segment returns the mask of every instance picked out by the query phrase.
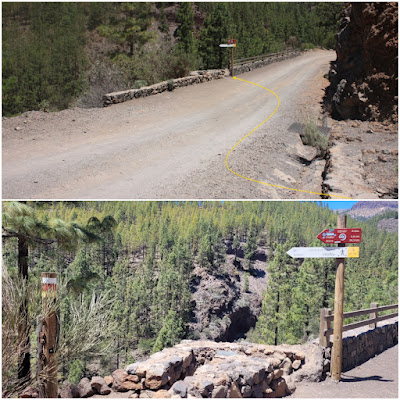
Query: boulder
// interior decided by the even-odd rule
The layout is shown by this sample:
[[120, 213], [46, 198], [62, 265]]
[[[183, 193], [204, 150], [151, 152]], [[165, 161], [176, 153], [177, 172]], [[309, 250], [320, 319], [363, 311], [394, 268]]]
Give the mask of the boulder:
[[95, 393], [91, 385], [91, 383], [89, 379], [87, 378], [83, 378], [78, 385], [79, 397], [84, 398], [93, 396], [94, 392]]
[[274, 371], [272, 375], [272, 379], [278, 379], [282, 377], [284, 372], [285, 371], [281, 368], [275, 370]]
[[240, 391], [239, 387], [236, 382], [233, 382], [230, 387], [228, 391], [227, 397], [230, 398], [242, 398], [242, 395]]
[[91, 385], [94, 391], [98, 393], [100, 393], [100, 390], [103, 385], [107, 386], [105, 381], [102, 377], [98, 376], [93, 376], [91, 380]]
[[294, 370], [298, 370], [300, 368], [301, 364], [301, 360], [295, 360], [294, 362], [293, 360], [292, 366]]
[[292, 366], [292, 362], [291, 362], [290, 358], [286, 357], [281, 363], [279, 367], [283, 369], [285, 375], [287, 375], [291, 374], [292, 370], [293, 370]]
[[282, 397], [285, 395], [286, 391], [286, 383], [285, 379], [281, 378], [274, 380], [271, 383], [271, 388], [274, 390], [276, 398], [277, 397]]
[[112, 386], [113, 390], [117, 391], [118, 392], [125, 391], [128, 389], [124, 389], [122, 386], [122, 382], [123, 383], [125, 379], [128, 375], [123, 369], [117, 369], [119, 370], [115, 370], [112, 374], [112, 377], [113, 381]]
[[111, 386], [113, 382], [113, 380], [112, 376], [106, 376], [105, 375], [104, 380], [106, 384], [106, 385]]
[[227, 386], [216, 386], [218, 387], [214, 387], [214, 388], [211, 395], [212, 398], [226, 398], [227, 396], [228, 390]]
[[167, 383], [169, 379], [168, 372], [165, 366], [161, 364], [155, 364], [147, 368], [146, 375], [145, 383], [146, 387], [147, 387], [152, 390], [156, 390], [160, 388]]
[[200, 393], [203, 397], [209, 397], [209, 393], [214, 389], [214, 385], [212, 381], [206, 380], [204, 381], [196, 382], [196, 386]]
[[187, 384], [183, 381], [176, 381], [171, 388], [173, 394], [178, 394], [181, 398], [185, 398], [187, 396], [188, 388]]

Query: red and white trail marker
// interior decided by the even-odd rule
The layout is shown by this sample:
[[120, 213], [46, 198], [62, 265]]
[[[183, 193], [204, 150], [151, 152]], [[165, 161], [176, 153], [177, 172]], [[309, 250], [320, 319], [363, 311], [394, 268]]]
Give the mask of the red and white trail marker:
[[317, 236], [318, 239], [327, 244], [353, 243], [360, 243], [361, 241], [362, 232], [360, 228], [345, 228], [341, 229], [326, 229]]

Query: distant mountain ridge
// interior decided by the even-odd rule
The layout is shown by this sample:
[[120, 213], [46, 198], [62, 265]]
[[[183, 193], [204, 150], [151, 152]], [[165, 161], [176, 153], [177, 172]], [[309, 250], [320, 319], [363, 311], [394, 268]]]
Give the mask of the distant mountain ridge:
[[397, 201], [360, 201], [353, 205], [349, 211], [345, 211], [346, 214], [355, 219], [367, 218], [371, 218], [377, 215], [383, 214], [388, 211], [398, 211], [398, 206]]

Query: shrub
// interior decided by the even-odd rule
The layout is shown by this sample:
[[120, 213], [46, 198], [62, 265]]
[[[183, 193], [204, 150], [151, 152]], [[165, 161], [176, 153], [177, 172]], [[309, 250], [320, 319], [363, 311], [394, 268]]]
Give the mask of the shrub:
[[301, 50], [303, 51], [310, 50], [315, 48], [315, 45], [311, 43], [303, 43], [301, 46]]
[[320, 156], [324, 157], [328, 148], [328, 137], [321, 133], [316, 123], [312, 120], [308, 120], [304, 125], [303, 134], [301, 137], [304, 145], [307, 145], [315, 147], [317, 149]]

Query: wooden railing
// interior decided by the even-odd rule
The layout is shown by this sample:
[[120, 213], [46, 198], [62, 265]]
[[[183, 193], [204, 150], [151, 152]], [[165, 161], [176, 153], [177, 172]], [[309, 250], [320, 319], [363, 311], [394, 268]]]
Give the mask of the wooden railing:
[[276, 58], [285, 56], [289, 54], [296, 53], [298, 52], [294, 50], [287, 50], [283, 52], [266, 54], [247, 58], [238, 59], [234, 60], [234, 65], [240, 65], [252, 62], [261, 61], [271, 58]]
[[[370, 308], [368, 309], [346, 312], [342, 313], [344, 318], [350, 318], [359, 316], [369, 314], [369, 319], [358, 322], [351, 323], [343, 326], [343, 332], [367, 325], [372, 329], [376, 328], [378, 322], [398, 316], [398, 312], [396, 312], [379, 317], [377, 313], [384, 311], [394, 309], [398, 309], [398, 304], [388, 305], [379, 307], [377, 303], [371, 303]], [[328, 347], [330, 342], [330, 337], [333, 333], [333, 329], [331, 327], [331, 322], [333, 321], [334, 317], [330, 308], [322, 308], [320, 316], [320, 327], [319, 344], [324, 347]]]

